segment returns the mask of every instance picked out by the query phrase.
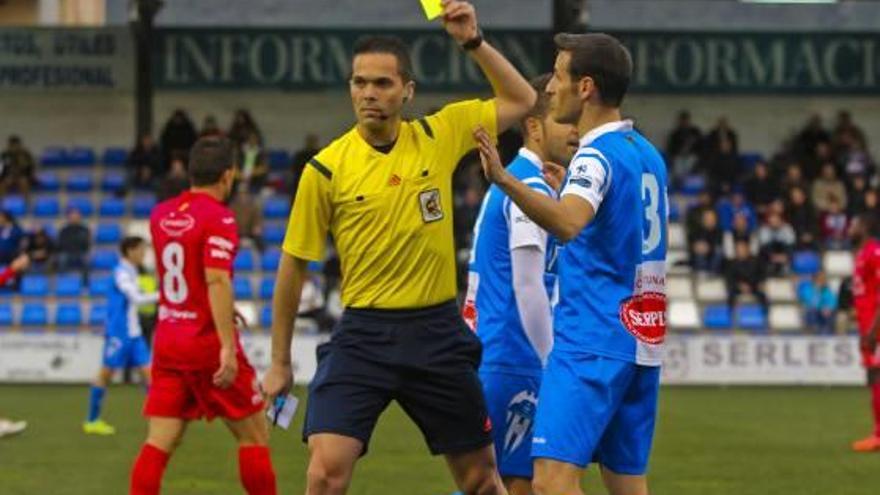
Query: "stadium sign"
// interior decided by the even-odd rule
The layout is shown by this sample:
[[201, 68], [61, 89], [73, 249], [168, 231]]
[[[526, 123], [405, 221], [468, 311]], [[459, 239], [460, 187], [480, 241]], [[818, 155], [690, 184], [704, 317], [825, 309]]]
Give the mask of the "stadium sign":
[[133, 57], [131, 37], [125, 28], [97, 29], [55, 29], [5, 28], [0, 30], [0, 91], [131, 91], [133, 87]]

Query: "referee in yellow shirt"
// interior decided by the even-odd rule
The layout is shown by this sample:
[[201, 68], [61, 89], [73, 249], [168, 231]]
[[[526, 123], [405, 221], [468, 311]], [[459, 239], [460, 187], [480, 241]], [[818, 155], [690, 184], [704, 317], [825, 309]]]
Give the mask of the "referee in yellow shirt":
[[444, 454], [457, 485], [467, 494], [505, 494], [495, 468], [491, 431], [477, 371], [481, 356], [481, 343], [462, 322], [456, 303], [456, 269], [453, 243], [451, 174], [462, 156], [475, 146], [471, 131], [480, 124], [494, 136], [524, 117], [537, 99], [534, 90], [510, 63], [481, 37], [474, 8], [469, 2], [444, 0], [444, 26], [449, 35], [476, 61], [491, 84], [495, 99], [455, 102], [432, 115], [415, 121], [402, 121], [401, 110], [413, 97], [415, 88], [408, 48], [397, 38], [377, 36], [360, 40], [355, 46], [350, 89], [357, 125], [314, 156], [302, 176], [284, 243], [273, 300], [272, 363], [262, 386], [270, 398], [287, 391], [291, 384], [291, 345], [293, 325], [308, 261], [324, 259], [328, 234], [332, 237], [341, 260], [343, 316], [330, 342], [318, 348], [318, 370], [310, 387], [304, 432], [311, 453], [308, 471], [308, 495], [345, 494], [357, 459], [366, 452], [376, 420], [392, 400], [396, 400], [421, 430], [433, 455]]

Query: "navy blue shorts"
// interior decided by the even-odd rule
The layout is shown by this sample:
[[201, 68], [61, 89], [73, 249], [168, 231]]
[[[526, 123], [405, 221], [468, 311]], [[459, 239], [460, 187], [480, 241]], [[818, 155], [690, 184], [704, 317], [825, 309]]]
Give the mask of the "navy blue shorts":
[[303, 436], [306, 441], [311, 434], [332, 433], [351, 437], [363, 441], [365, 454], [377, 419], [392, 400], [396, 400], [421, 431], [433, 455], [472, 452], [492, 443], [491, 426], [477, 370], [481, 361], [482, 347], [480, 341], [464, 323], [454, 301], [418, 310], [375, 310], [347, 309], [328, 343], [319, 346], [317, 371], [310, 385]]

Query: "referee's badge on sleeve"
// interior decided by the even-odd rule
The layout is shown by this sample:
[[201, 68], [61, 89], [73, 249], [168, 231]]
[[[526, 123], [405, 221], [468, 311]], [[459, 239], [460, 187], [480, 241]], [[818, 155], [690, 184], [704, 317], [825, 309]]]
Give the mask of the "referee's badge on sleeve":
[[440, 189], [430, 189], [419, 193], [419, 199], [423, 221], [426, 223], [431, 223], [443, 219], [444, 215], [443, 214], [440, 193]]

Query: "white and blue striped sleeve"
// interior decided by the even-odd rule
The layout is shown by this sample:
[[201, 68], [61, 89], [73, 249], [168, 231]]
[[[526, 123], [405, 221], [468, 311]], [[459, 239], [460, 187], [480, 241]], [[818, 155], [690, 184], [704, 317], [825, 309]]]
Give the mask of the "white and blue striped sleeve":
[[[543, 253], [546, 248], [548, 235], [545, 230], [532, 221], [519, 207], [508, 198], [505, 198], [505, 212], [508, 225], [509, 237], [509, 249], [512, 251], [518, 248], [531, 246], [536, 247]], [[543, 180], [536, 178], [532, 178], [522, 181], [533, 189], [554, 198], [555, 194], [551, 189]]]
[[571, 195], [578, 196], [590, 203], [596, 213], [610, 188], [612, 177], [612, 170], [608, 161], [601, 152], [593, 148], [585, 148], [578, 151], [571, 163], [567, 180], [560, 196]]

